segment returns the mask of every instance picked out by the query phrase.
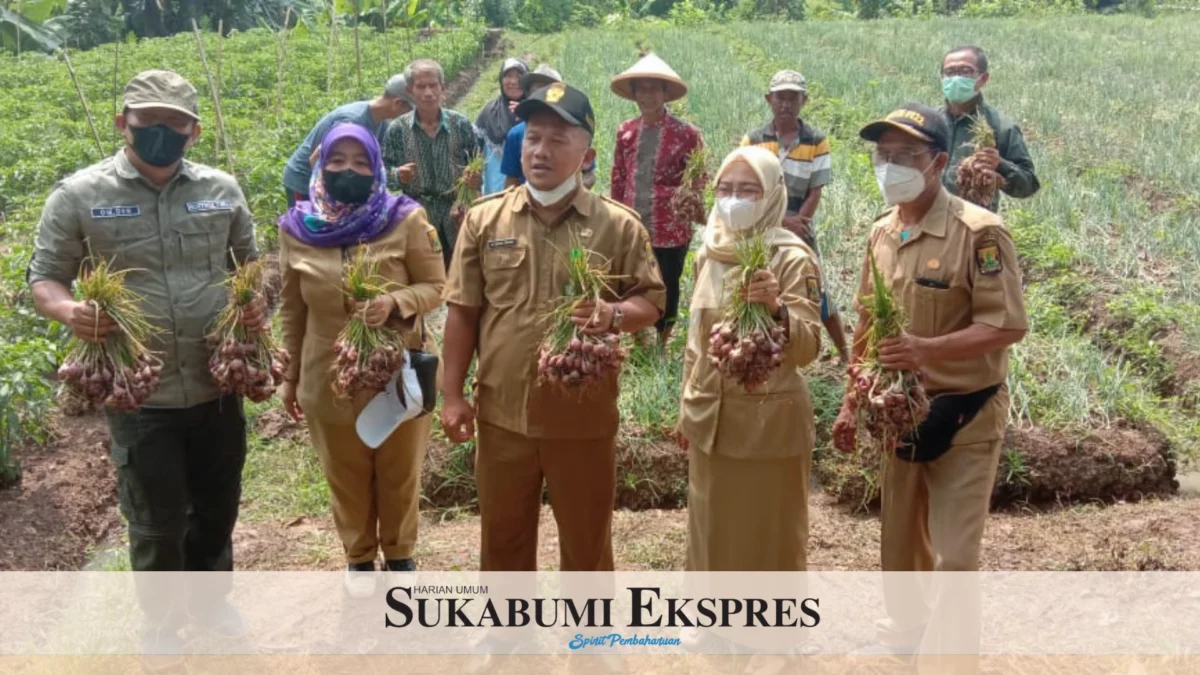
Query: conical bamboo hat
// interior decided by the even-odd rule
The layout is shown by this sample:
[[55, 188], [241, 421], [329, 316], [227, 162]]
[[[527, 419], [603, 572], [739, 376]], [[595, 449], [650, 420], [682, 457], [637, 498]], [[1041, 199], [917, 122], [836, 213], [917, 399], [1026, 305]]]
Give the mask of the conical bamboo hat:
[[664, 82], [666, 86], [666, 101], [670, 102], [684, 97], [687, 92], [687, 87], [683, 80], [668, 64], [655, 54], [651, 53], [643, 57], [629, 69], [613, 78], [611, 85], [612, 91], [617, 95], [628, 100], [634, 100], [632, 84], [635, 79], [652, 79]]

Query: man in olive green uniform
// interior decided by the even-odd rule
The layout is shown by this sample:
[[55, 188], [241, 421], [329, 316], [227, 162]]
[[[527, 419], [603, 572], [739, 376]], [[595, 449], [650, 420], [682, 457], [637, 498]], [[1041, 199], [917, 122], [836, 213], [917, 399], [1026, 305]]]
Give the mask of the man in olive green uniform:
[[[938, 179], [948, 160], [948, 125], [936, 109], [911, 103], [862, 129], [861, 137], [877, 143], [873, 158], [878, 183], [891, 209], [878, 219], [869, 237], [869, 249], [910, 321], [903, 336], [881, 342], [878, 359], [886, 369], [923, 372], [925, 388], [934, 399], [928, 420], [919, 428], [916, 442], [905, 441], [887, 463], [882, 489], [882, 567], [885, 572], [975, 571], [1007, 420], [1008, 397], [1005, 386], [1010, 346], [1024, 338], [1027, 324], [1015, 247], [1007, 228], [998, 215], [948, 194]], [[880, 640], [886, 651], [912, 652], [925, 640], [969, 640], [973, 629], [968, 621], [951, 627], [930, 623], [928, 609], [911, 584], [884, 584], [889, 618], [881, 625]], [[854, 361], [862, 360], [869, 322], [862, 300], [873, 292], [870, 268], [865, 261], [856, 303], [861, 317], [855, 334]], [[854, 412], [844, 406], [834, 428], [835, 445], [846, 452], [854, 447]], [[969, 610], [967, 597], [952, 601]]]
[[[170, 71], [145, 71], [125, 86], [123, 112], [114, 118], [127, 143], [114, 156], [58, 182], [44, 206], [28, 276], [39, 312], [70, 327], [79, 339], [97, 342], [118, 329], [112, 319], [73, 297], [70, 289], [89, 253], [112, 262], [116, 269], [130, 269], [125, 285], [143, 297], [142, 309], [160, 332], [147, 346], [162, 358], [161, 384], [138, 412], [108, 411], [112, 460], [116, 466], [121, 510], [128, 522], [132, 570], [139, 571], [231, 571], [233, 567], [231, 538], [238, 512], [241, 475], [246, 449], [245, 419], [239, 397], [221, 395], [206, 369], [210, 351], [205, 338], [227, 298], [221, 286], [235, 260], [240, 264], [257, 256], [252, 219], [243, 194], [233, 176], [182, 158], [200, 134], [196, 89], [182, 77]], [[148, 622], [143, 649], [156, 653], [178, 653], [177, 629], [183, 625], [182, 609], [169, 598], [173, 589], [142, 583], [154, 575], [139, 575], [138, 592]], [[189, 610], [198, 621], [228, 633], [242, 630], [240, 615], [217, 595], [194, 599]], [[258, 297], [248, 308], [246, 327], [257, 328], [265, 321], [265, 303]]]
[[[665, 304], [665, 290], [644, 229], [632, 210], [580, 186], [580, 173], [595, 155], [591, 143], [595, 120], [587, 96], [571, 87], [558, 82], [533, 92], [515, 111], [527, 124], [521, 157], [527, 184], [478, 201], [470, 210], [458, 240], [444, 296], [449, 306], [444, 345], [445, 381], [442, 420], [449, 439], [462, 443], [472, 438], [475, 417], [480, 421], [476, 469], [482, 526], [481, 563], [482, 571], [535, 571], [538, 521], [544, 482], [559, 526], [562, 571], [612, 571], [611, 520], [615, 489], [615, 438], [618, 426], [616, 374], [575, 392], [537, 384], [538, 350], [545, 324], [540, 317], [561, 298], [570, 277], [560, 254], [580, 245], [591, 251], [596, 261], [608, 260], [615, 295], [576, 310], [575, 321], [586, 333], [633, 332], [656, 322]], [[479, 355], [473, 408], [464, 398], [463, 387], [468, 366], [475, 352]]]
[[[948, 144], [950, 159], [942, 173], [942, 182], [952, 194], [957, 194], [957, 168], [964, 159], [976, 151], [971, 141], [973, 125], [982, 121], [990, 125], [995, 135], [996, 147], [981, 150], [985, 168], [998, 174], [1003, 178], [1002, 191], [1012, 197], [1025, 198], [1033, 196], [1039, 189], [1040, 185], [1020, 128], [1011, 120], [983, 101], [982, 89], [990, 78], [987, 54], [980, 48], [972, 45], [952, 48], [944, 58], [942, 66], [942, 86], [946, 104], [943, 113], [950, 126]], [[998, 191], [989, 207], [993, 212], [998, 209], [1000, 197]]]

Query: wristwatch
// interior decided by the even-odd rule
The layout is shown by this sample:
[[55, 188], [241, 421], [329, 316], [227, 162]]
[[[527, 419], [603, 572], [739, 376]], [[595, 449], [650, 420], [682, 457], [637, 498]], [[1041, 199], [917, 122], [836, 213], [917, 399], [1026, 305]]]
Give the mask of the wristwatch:
[[613, 313], [610, 325], [610, 330], [613, 332], [619, 333], [624, 318], [624, 314], [619, 305], [613, 304], [611, 305]]

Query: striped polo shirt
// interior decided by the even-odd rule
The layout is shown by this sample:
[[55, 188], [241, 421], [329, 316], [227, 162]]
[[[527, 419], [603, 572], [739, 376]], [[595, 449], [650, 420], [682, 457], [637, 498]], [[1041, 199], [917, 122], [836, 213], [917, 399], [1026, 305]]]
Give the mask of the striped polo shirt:
[[798, 120], [799, 132], [793, 144], [785, 147], [780, 142], [772, 121], [762, 128], [750, 132], [742, 140], [741, 146], [759, 146], [776, 154], [781, 160], [788, 196], [787, 210], [790, 215], [796, 213], [807, 197], [810, 189], [828, 184], [831, 180], [830, 145], [824, 134], [802, 120]]

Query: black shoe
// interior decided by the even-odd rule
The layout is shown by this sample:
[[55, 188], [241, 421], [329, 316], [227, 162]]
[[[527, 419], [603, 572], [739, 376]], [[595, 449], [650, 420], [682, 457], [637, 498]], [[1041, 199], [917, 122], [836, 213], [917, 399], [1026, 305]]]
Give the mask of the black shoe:
[[354, 572], [371, 572], [376, 571], [375, 562], [374, 560], [358, 563], [352, 563], [348, 564], [347, 571]]
[[416, 565], [412, 558], [404, 558], [406, 559], [392, 560], [386, 560], [385, 564], [388, 571], [397, 572], [411, 572], [416, 571]]

